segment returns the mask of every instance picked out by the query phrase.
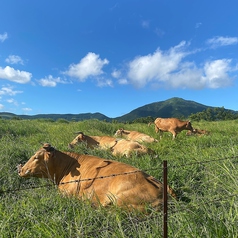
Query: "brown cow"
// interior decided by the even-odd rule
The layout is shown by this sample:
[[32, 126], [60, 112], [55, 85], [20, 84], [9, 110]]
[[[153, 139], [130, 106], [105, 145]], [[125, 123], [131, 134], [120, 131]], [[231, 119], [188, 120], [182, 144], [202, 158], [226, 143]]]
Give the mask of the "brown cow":
[[154, 151], [153, 151], [145, 146], [135, 141], [133, 141], [122, 139], [117, 139], [113, 137], [107, 136], [88, 136], [86, 135], [82, 132], [78, 132], [78, 136], [69, 144], [69, 148], [73, 148], [76, 144], [83, 142], [85, 142], [87, 146], [88, 147], [93, 149], [93, 148], [97, 147], [103, 149], [110, 149], [113, 155], [115, 156], [120, 155], [129, 157], [133, 152], [139, 154], [137, 155], [148, 154], [154, 154]]
[[185, 134], [188, 136], [196, 135], [200, 136], [205, 135], [209, 135], [210, 133], [210, 132], [206, 130], [194, 129], [192, 130], [194, 131], [189, 131]]
[[[153, 177], [134, 167], [127, 164], [88, 155], [82, 155], [71, 152], [62, 152], [55, 149], [48, 143], [46, 143], [29, 159], [24, 166], [18, 164], [18, 174], [22, 177], [29, 177], [48, 178], [57, 185], [61, 192], [68, 195], [74, 195], [83, 200], [89, 199], [93, 205], [98, 206], [98, 205], [107, 206], [113, 204], [126, 208], [134, 208], [143, 211], [146, 204], [150, 205], [155, 208], [160, 208], [162, 204], [163, 190], [162, 184]], [[169, 194], [175, 197], [175, 195], [171, 188], [167, 188]]]
[[129, 140], [133, 140], [134, 141], [150, 143], [154, 142], [158, 142], [158, 140], [157, 140], [152, 137], [148, 135], [137, 131], [133, 131], [125, 130], [122, 128], [121, 128], [117, 130], [115, 134], [116, 137], [123, 137]]
[[108, 149], [112, 147], [117, 143], [117, 139], [113, 137], [107, 136], [88, 136], [86, 135], [82, 132], [78, 132], [75, 134], [78, 134], [75, 138], [68, 146], [71, 148], [73, 148], [76, 144], [81, 143], [83, 142], [87, 144], [87, 147], [92, 149], [96, 147], [99, 147], [104, 149]]
[[[172, 133], [174, 139], [176, 138], [177, 134], [183, 130], [188, 130], [193, 131], [193, 128], [190, 121], [183, 121], [176, 118], [158, 118], [154, 121], [155, 127], [155, 129], [156, 133], [160, 132], [160, 139], [161, 137], [163, 132], [168, 132]], [[153, 123], [149, 123], [149, 125], [151, 124]]]

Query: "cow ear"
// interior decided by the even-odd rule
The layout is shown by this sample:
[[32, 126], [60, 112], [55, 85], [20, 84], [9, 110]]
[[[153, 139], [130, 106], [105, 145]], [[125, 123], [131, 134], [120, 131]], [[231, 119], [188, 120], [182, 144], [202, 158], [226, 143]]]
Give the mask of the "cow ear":
[[74, 133], [75, 134], [79, 134], [77, 135], [81, 134], [84, 135], [83, 132], [79, 131]]
[[48, 152], [54, 151], [55, 150], [54, 147], [52, 147], [49, 143], [45, 143], [44, 145], [43, 143], [43, 148]]

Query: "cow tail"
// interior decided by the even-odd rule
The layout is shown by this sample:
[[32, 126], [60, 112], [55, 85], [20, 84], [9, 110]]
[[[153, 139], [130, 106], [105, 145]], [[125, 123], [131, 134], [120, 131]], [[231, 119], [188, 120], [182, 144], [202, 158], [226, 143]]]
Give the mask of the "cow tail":
[[150, 122], [149, 121], [148, 126], [152, 126], [150, 125], [155, 123], [154, 122]]
[[[159, 187], [158, 185], [162, 183], [153, 177], [151, 176], [149, 176], [148, 178], [147, 176], [147, 180], [151, 183], [155, 185], [153, 186]], [[170, 188], [168, 184], [167, 186], [167, 190], [168, 194], [170, 194], [173, 198], [177, 200], [177, 197], [174, 191], [171, 187]]]

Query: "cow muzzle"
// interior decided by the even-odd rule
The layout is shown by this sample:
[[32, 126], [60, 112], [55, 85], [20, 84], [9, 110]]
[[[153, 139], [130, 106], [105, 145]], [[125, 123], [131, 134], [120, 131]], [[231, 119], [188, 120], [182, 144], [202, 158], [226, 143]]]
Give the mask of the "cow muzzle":
[[17, 170], [18, 174], [20, 174], [22, 169], [22, 164], [18, 164], [17, 166]]
[[17, 171], [19, 176], [26, 176], [30, 174], [30, 170], [28, 168], [25, 172], [22, 168], [23, 168], [22, 164], [18, 164], [20, 165], [17, 165]]

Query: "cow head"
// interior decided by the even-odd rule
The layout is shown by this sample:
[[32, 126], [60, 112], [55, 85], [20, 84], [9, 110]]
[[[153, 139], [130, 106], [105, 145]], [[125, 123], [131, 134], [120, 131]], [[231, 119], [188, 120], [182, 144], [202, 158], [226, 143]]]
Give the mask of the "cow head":
[[124, 130], [122, 129], [124, 128], [119, 128], [121, 129], [118, 129], [114, 135], [114, 136], [118, 136], [121, 137]]
[[187, 121], [186, 125], [186, 129], [191, 131], [192, 133], [194, 130], [190, 121]]
[[72, 142], [68, 144], [68, 147], [72, 149], [75, 145], [82, 142], [86, 142], [86, 138], [83, 132], [76, 132], [76, 134], [78, 134]]
[[38, 177], [43, 178], [41, 177], [48, 178], [50, 177], [49, 171], [50, 169], [53, 165], [51, 160], [50, 160], [53, 156], [54, 158], [55, 150], [49, 143], [45, 143], [40, 150], [39, 150], [27, 161], [25, 165], [18, 165], [18, 172], [19, 176], [24, 177]]

